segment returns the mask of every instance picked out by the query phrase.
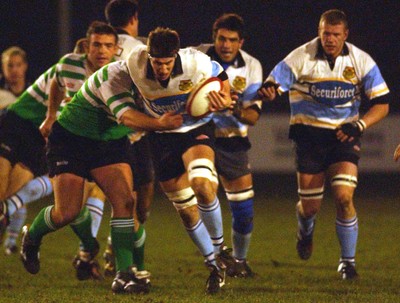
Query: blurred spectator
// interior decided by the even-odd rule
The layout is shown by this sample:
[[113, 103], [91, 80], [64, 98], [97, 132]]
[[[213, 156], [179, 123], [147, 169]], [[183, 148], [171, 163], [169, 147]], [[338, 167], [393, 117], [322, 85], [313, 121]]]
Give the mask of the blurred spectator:
[[25, 51], [19, 47], [13, 46], [3, 51], [1, 55], [2, 67], [2, 73], [0, 80], [0, 88], [7, 90], [14, 94], [17, 97], [25, 91], [30, 84], [28, 80], [26, 75], [28, 67], [27, 55]]

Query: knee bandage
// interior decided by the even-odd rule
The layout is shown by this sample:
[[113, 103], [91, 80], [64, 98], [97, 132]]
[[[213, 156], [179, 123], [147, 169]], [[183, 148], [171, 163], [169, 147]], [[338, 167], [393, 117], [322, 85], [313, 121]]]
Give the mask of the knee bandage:
[[324, 191], [324, 187], [323, 186], [319, 188], [307, 189], [298, 189], [298, 194], [301, 200], [311, 200], [315, 199], [322, 200], [323, 198]]
[[202, 159], [197, 159], [190, 162], [188, 168], [188, 173], [189, 181], [196, 177], [205, 178], [209, 179], [212, 182], [218, 184], [218, 177], [214, 164], [211, 160], [204, 158], [200, 158]]
[[197, 200], [195, 195], [194, 192], [191, 187], [190, 187], [174, 192], [167, 192], [166, 194], [168, 198], [173, 204], [177, 211], [185, 209], [192, 206], [197, 205]]
[[331, 180], [331, 186], [337, 186], [339, 185], [353, 187], [357, 187], [358, 181], [356, 176], [345, 174], [339, 174], [334, 176], [333, 176]]

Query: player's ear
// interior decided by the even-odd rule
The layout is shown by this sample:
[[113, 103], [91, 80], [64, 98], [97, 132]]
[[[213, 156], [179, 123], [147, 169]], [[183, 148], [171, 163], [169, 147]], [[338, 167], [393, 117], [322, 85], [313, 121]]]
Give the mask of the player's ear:
[[346, 29], [345, 32], [345, 36], [344, 40], [347, 40], [349, 33], [349, 29]]

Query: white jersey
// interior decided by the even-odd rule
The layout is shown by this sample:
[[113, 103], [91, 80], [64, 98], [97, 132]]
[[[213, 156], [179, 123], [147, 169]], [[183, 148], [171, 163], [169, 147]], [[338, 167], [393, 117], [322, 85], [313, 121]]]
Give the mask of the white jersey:
[[127, 59], [129, 54], [136, 46], [143, 45], [143, 43], [139, 40], [127, 34], [118, 34], [118, 44], [119, 50], [115, 56], [114, 56], [116, 60], [125, 60]]
[[[228, 66], [225, 70], [228, 76], [231, 88], [233, 90], [237, 93], [239, 98], [238, 102], [243, 108], [247, 108], [251, 106], [256, 106], [261, 112], [262, 103], [258, 96], [257, 91], [261, 86], [263, 78], [262, 67], [260, 61], [253, 57], [243, 50], [239, 50], [239, 54], [234, 62]], [[231, 137], [247, 137], [248, 133], [248, 125], [241, 122], [227, 111], [225, 112], [214, 113], [213, 120], [216, 125], [216, 137], [222, 137], [226, 138]], [[212, 44], [202, 44], [195, 48], [204, 52], [216, 61], [218, 57]]]
[[289, 91], [289, 96], [291, 111], [290, 125], [301, 124], [329, 129], [333, 129], [342, 124], [356, 120], [359, 116], [359, 109], [362, 97], [361, 93], [363, 90], [368, 100], [387, 94], [389, 90], [374, 60], [365, 52], [346, 41], [342, 54], [337, 57], [333, 69], [323, 54], [323, 50], [318, 37], [291, 52], [284, 60], [277, 64], [267, 79], [280, 84], [279, 92]]
[[200, 119], [191, 118], [186, 111], [186, 105], [188, 96], [194, 86], [201, 81], [210, 77], [219, 75], [223, 70], [221, 66], [216, 62], [211, 60], [210, 57], [192, 48], [180, 49], [170, 78], [167, 87], [163, 87], [155, 78], [149, 60], [146, 46], [138, 46], [132, 51], [128, 60], [128, 68], [132, 79], [135, 85], [143, 97], [145, 111], [148, 115], [158, 118], [164, 113], [174, 111], [182, 114], [184, 119], [183, 125], [179, 128], [167, 132], [178, 132], [182, 133], [198, 127], [208, 122], [212, 119], [212, 114]]
[[12, 103], [17, 99], [17, 97], [9, 91], [4, 89], [0, 89], [0, 109], [3, 109]]

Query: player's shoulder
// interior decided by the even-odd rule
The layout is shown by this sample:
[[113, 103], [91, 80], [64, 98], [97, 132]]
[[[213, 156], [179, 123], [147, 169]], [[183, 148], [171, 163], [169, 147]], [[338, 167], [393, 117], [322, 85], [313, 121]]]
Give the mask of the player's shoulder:
[[126, 47], [133, 48], [139, 45], [144, 45], [142, 41], [131, 36], [126, 34], [120, 34], [119, 37], [119, 45], [123, 47]]
[[240, 54], [246, 63], [253, 64], [261, 65], [261, 62], [255, 57], [249, 54], [249, 53], [242, 49], [239, 50]]
[[185, 48], [181, 48], [178, 53], [182, 61], [182, 63], [190, 63], [194, 64], [196, 62], [199, 64], [203, 64], [206, 62], [211, 62], [211, 60], [209, 56], [193, 47], [187, 47]]
[[193, 48], [200, 51], [204, 53], [206, 53], [210, 50], [209, 49], [214, 45], [210, 43], [203, 43], [196, 46], [193, 46]]
[[365, 51], [361, 49], [353, 44], [349, 42], [345, 42], [346, 47], [348, 48], [349, 54], [355, 58], [361, 59], [372, 59], [370, 55]]
[[82, 61], [86, 58], [86, 54], [80, 54], [72, 53], [68, 53], [61, 57], [62, 58], [58, 61], [61, 63], [67, 62], [70, 61]]

